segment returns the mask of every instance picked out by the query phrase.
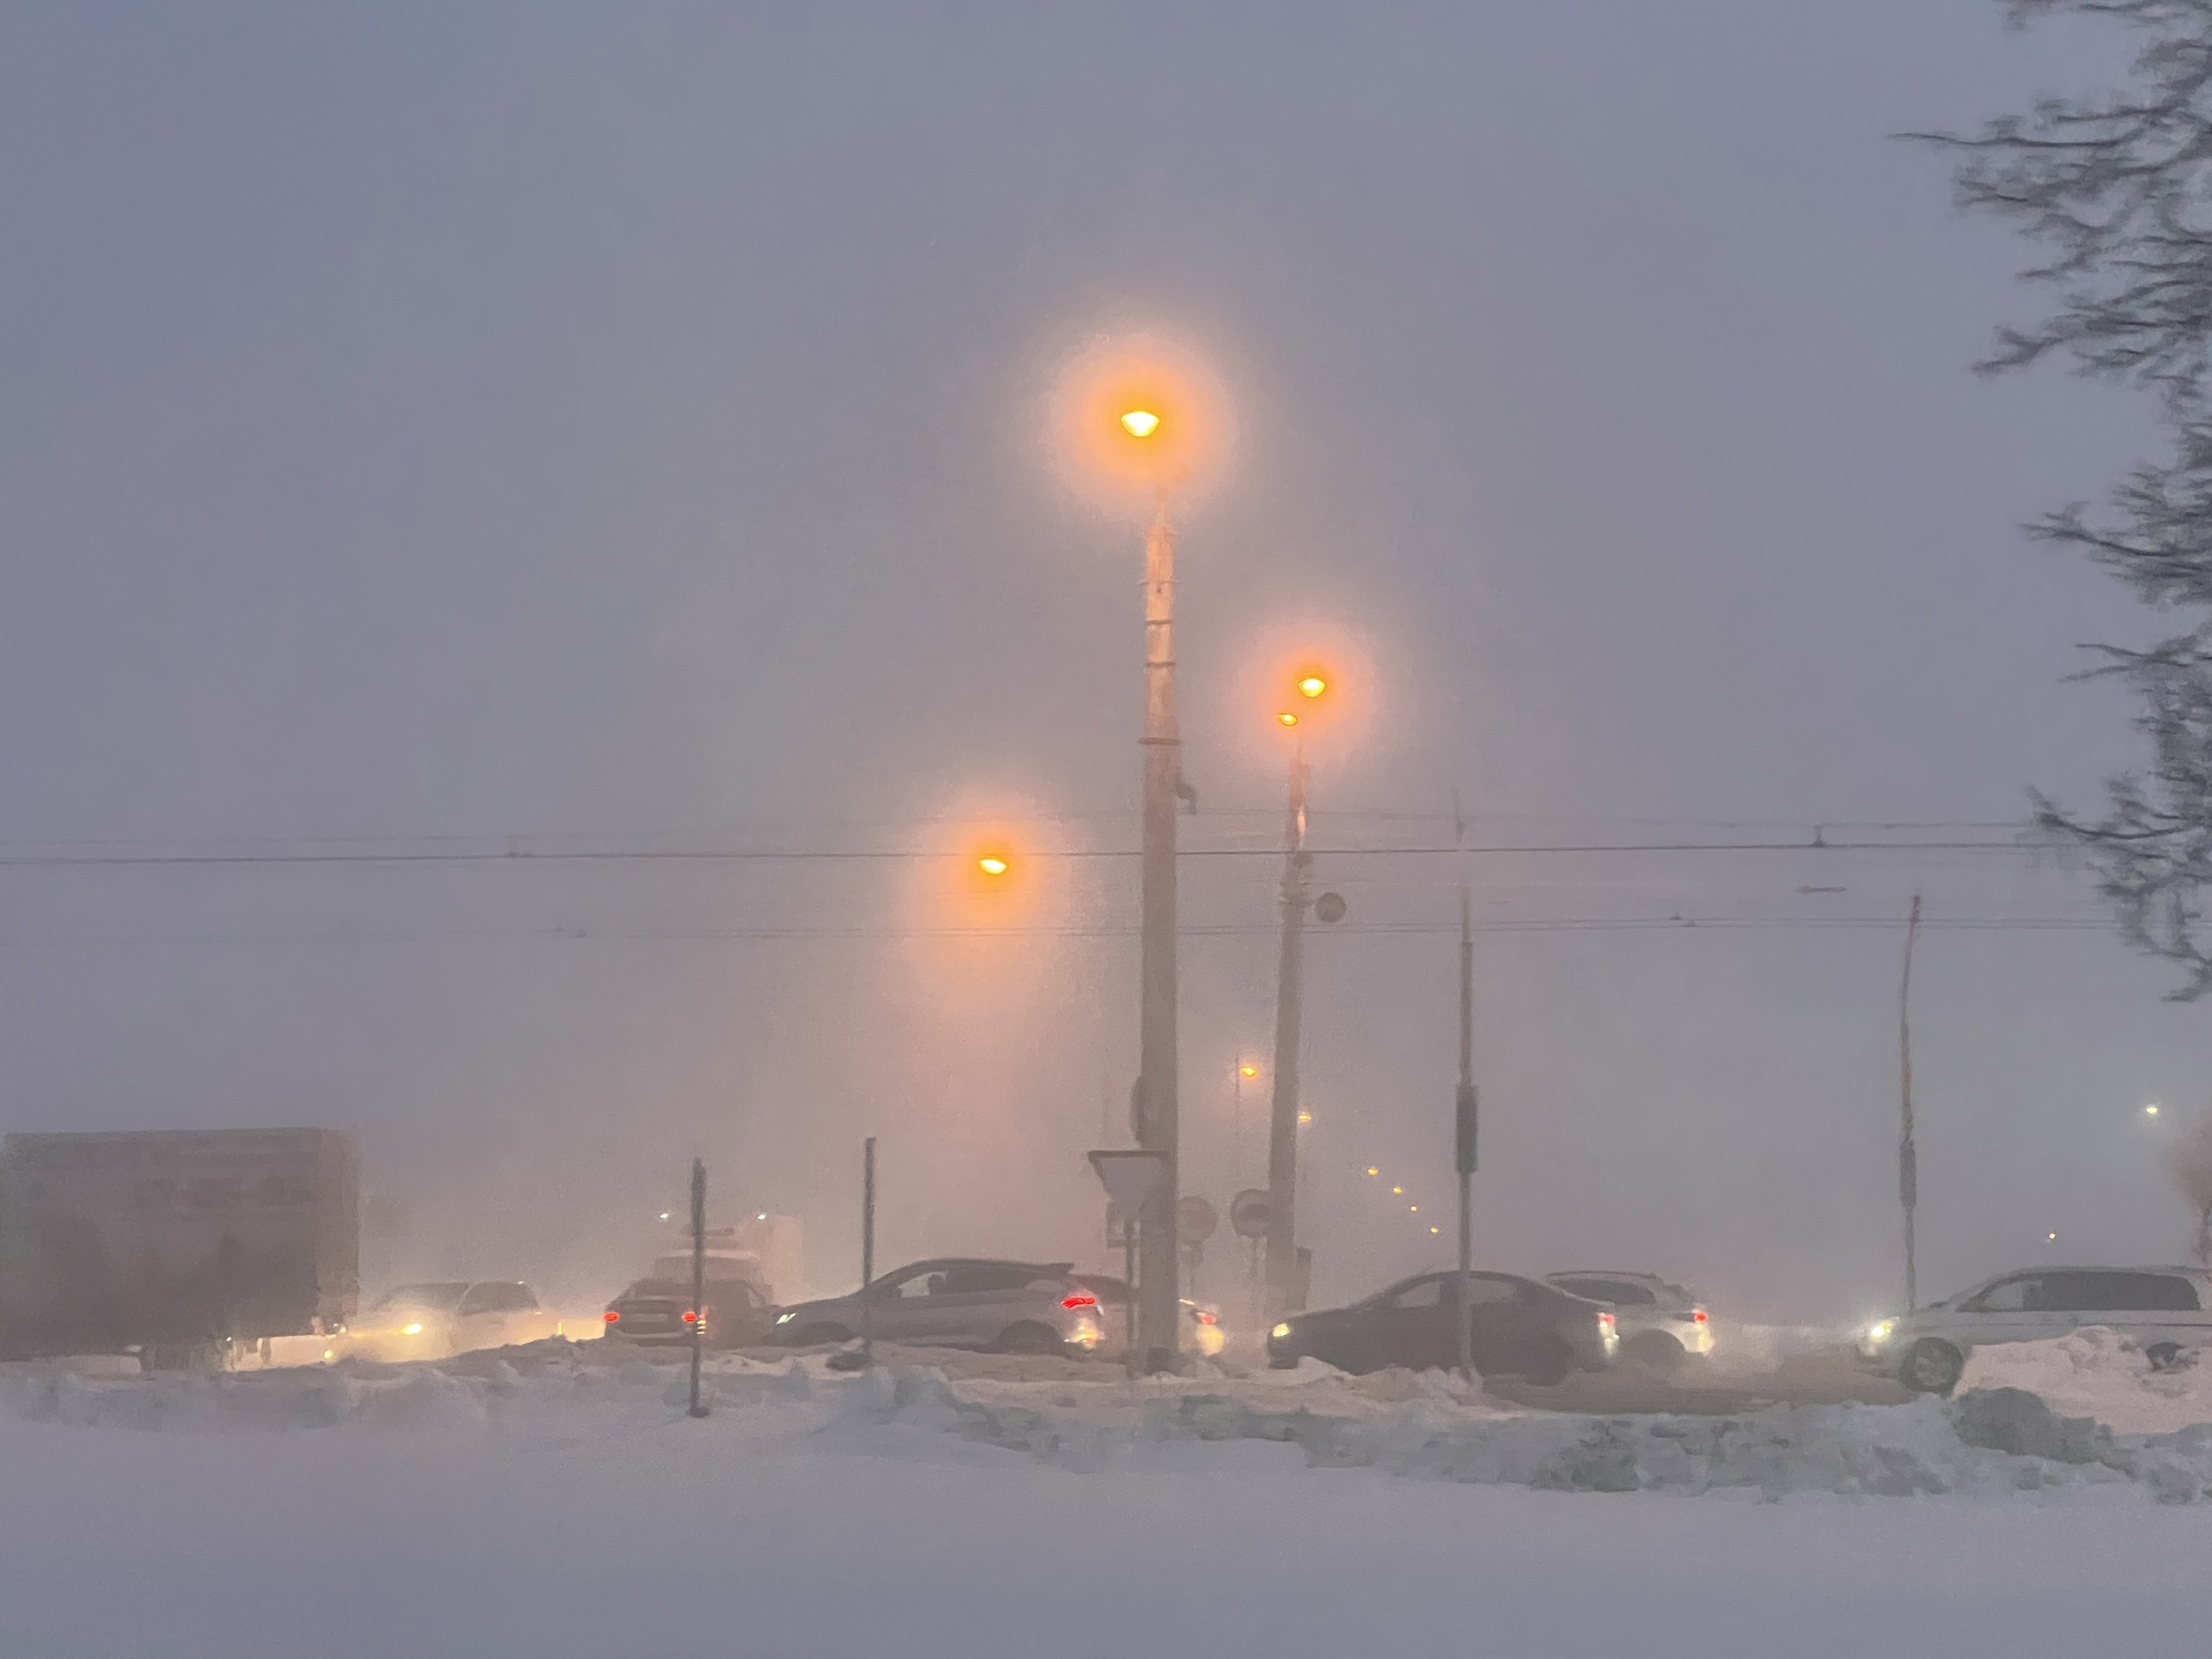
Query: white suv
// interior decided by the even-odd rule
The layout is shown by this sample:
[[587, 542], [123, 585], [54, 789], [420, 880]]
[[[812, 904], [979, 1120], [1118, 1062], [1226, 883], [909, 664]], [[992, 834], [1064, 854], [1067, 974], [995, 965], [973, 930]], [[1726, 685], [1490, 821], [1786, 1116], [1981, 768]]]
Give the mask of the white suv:
[[2170, 1363], [2183, 1351], [2212, 1344], [2212, 1275], [2196, 1268], [2047, 1268], [2006, 1274], [1905, 1316], [1878, 1321], [1865, 1331], [1857, 1345], [1861, 1363], [1921, 1392], [1948, 1393], [1958, 1381], [1967, 1354], [1981, 1344], [2056, 1338], [2083, 1326], [2107, 1326], [2139, 1343], [2154, 1366]]

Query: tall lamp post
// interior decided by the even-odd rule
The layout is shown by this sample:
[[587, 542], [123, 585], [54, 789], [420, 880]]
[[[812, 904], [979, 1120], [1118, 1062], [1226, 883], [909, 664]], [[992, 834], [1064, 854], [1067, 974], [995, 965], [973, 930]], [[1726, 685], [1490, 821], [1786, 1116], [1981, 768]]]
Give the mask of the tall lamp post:
[[[1135, 1125], [1139, 1147], [1164, 1154], [1166, 1178], [1140, 1217], [1137, 1340], [1150, 1370], [1175, 1365], [1179, 1346], [1178, 1252], [1175, 1222], [1179, 1192], [1178, 1009], [1176, 821], [1178, 798], [1187, 792], [1179, 766], [1179, 734], [1174, 701], [1174, 536], [1164, 486], [1146, 537], [1144, 587], [1145, 649], [1145, 717], [1143, 731], [1140, 1074]], [[1130, 442], [1145, 446], [1158, 440], [1163, 418], [1147, 409], [1131, 409], [1119, 415], [1118, 424]]]
[[[1285, 855], [1280, 895], [1281, 935], [1268, 1171], [1268, 1222], [1265, 1243], [1264, 1273], [1269, 1307], [1279, 1313], [1303, 1305], [1305, 1287], [1300, 1283], [1295, 1211], [1300, 1075], [1299, 1060], [1302, 1019], [1302, 944], [1305, 917], [1313, 902], [1310, 888], [1311, 856], [1305, 849], [1308, 779], [1300, 714], [1286, 709], [1275, 717], [1292, 734], [1285, 836]], [[1329, 683], [1319, 674], [1306, 673], [1295, 682], [1296, 698], [1312, 705], [1326, 695]]]

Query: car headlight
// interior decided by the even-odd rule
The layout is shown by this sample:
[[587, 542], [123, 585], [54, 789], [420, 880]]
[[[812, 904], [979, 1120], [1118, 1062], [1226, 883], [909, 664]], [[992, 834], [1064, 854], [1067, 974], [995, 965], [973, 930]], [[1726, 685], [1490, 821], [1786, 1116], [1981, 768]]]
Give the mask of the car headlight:
[[795, 1317], [795, 1310], [779, 1313], [776, 1317], [775, 1323], [779, 1325], [789, 1322]]
[[1287, 1338], [1291, 1335], [1293, 1327], [1288, 1321], [1274, 1325], [1270, 1332], [1271, 1338], [1277, 1339]]
[[1865, 1332], [1865, 1338], [1869, 1345], [1878, 1346], [1886, 1344], [1895, 1333], [1895, 1324], [1894, 1320], [1884, 1319], [1871, 1325]]

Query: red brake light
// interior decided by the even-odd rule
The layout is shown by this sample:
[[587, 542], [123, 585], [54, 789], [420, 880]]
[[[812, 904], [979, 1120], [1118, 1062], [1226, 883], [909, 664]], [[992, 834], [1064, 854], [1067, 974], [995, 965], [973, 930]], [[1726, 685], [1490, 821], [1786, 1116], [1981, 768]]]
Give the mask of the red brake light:
[[1692, 1311], [1691, 1317], [1694, 1322], [1702, 1325], [1707, 1323], [1709, 1316], [1707, 1311], [1702, 1307], [1694, 1307]]
[[1597, 1320], [1602, 1330], [1611, 1331], [1617, 1324], [1615, 1313], [1608, 1310], [1600, 1310], [1597, 1315]]
[[1098, 1298], [1093, 1294], [1087, 1292], [1077, 1292], [1063, 1299], [1061, 1305], [1064, 1308], [1071, 1310], [1082, 1307], [1098, 1306]]
[[1201, 1309], [1195, 1313], [1196, 1322], [1203, 1325], [1212, 1325], [1217, 1324], [1217, 1316], [1211, 1311]]
[[683, 1321], [688, 1325], [697, 1323], [700, 1317], [697, 1312], [693, 1310], [686, 1310], [682, 1316]]
[[604, 1314], [605, 1322], [610, 1324], [619, 1322], [620, 1317], [619, 1312], [610, 1308]]

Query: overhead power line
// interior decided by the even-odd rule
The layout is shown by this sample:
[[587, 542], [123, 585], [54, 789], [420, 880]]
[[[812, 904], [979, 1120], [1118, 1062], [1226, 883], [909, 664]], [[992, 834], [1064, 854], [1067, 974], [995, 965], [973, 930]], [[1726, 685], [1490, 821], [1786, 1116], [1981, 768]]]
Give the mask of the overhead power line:
[[[537, 849], [512, 847], [503, 849], [404, 849], [381, 851], [132, 852], [0, 852], [0, 868], [41, 869], [314, 867], [517, 866], [526, 864], [696, 864], [771, 862], [889, 862], [936, 861], [961, 855], [949, 849]], [[1466, 846], [1347, 846], [1311, 849], [1316, 858], [1379, 858], [1495, 856], [1963, 853], [2017, 854], [2043, 850], [2019, 839], [1836, 840], [1817, 838], [1805, 841], [1535, 842]], [[1039, 849], [1023, 856], [1040, 860], [1123, 861], [1141, 856], [1135, 849]], [[1187, 859], [1277, 859], [1280, 849], [1263, 847], [1183, 848], [1179, 856]]]

